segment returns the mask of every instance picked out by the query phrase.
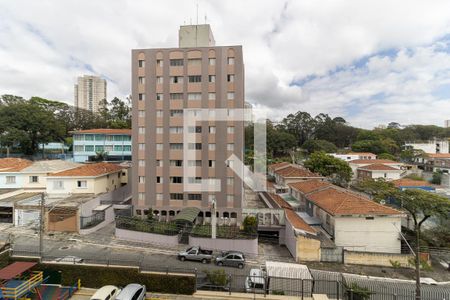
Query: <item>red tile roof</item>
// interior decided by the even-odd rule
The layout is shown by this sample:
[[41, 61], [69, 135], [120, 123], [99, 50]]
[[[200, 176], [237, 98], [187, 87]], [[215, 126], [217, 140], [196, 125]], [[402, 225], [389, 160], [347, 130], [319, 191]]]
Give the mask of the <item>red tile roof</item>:
[[0, 172], [17, 172], [31, 165], [33, 162], [29, 160], [18, 158], [4, 158], [0, 159]]
[[355, 159], [357, 160], [353, 160], [349, 161], [349, 163], [354, 164], [401, 164], [401, 163], [390, 160], [384, 159]]
[[401, 212], [389, 207], [380, 204], [363, 197], [347, 191], [338, 190], [334, 188], [329, 188], [324, 190], [315, 192], [307, 196], [308, 199], [318, 206], [332, 215], [398, 215], [402, 214]]
[[292, 206], [280, 196], [278, 194], [270, 193], [269, 194], [269, 195], [280, 208], [288, 209], [292, 209]]
[[290, 209], [285, 209], [285, 213], [286, 217], [291, 225], [296, 229], [304, 231], [311, 234], [316, 234], [316, 230], [314, 229], [309, 225], [294, 211]]
[[422, 180], [415, 180], [407, 178], [405, 178], [401, 179], [393, 180], [392, 183], [397, 187], [404, 187], [423, 186], [431, 187], [434, 186], [430, 183], [426, 181]]
[[288, 162], [282, 162], [278, 163], [275, 163], [268, 166], [269, 169], [275, 170], [289, 166], [291, 164]]
[[111, 173], [117, 172], [125, 168], [118, 165], [108, 163], [100, 162], [102, 163], [87, 164], [73, 169], [67, 170], [60, 172], [51, 174], [48, 176], [63, 177], [69, 176], [74, 177], [94, 177], [104, 175]]
[[88, 130], [83, 130], [73, 131], [70, 133], [77, 134], [116, 134], [131, 135], [132, 131], [131, 129], [90, 129]]
[[323, 177], [320, 175], [312, 172], [307, 169], [302, 167], [289, 166], [275, 171], [275, 173], [282, 177], [289, 178], [297, 178], [299, 177], [312, 178]]
[[325, 181], [320, 180], [316, 179], [312, 179], [314, 180], [309, 180], [298, 182], [293, 183], [289, 183], [288, 186], [301, 192], [305, 194], [324, 188], [333, 186], [331, 184]]
[[376, 164], [372, 164], [361, 167], [360, 167], [357, 169], [364, 170], [374, 170], [389, 171], [393, 170], [397, 171], [401, 171], [400, 169], [392, 167], [388, 165], [377, 163]]
[[450, 159], [450, 153], [427, 153], [427, 156], [430, 158], [445, 158], [443, 159], [447, 158]]

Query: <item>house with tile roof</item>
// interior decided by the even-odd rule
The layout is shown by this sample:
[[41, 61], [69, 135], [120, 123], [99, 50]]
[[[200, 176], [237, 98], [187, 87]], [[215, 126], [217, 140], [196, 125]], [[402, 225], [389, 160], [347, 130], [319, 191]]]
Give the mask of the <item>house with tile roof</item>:
[[84, 164], [72, 169], [67, 170], [50, 174], [47, 178], [47, 183], [46, 192], [49, 194], [99, 194], [113, 191], [126, 184], [128, 180], [127, 177], [127, 168], [121, 165], [102, 162], [98, 163]]
[[88, 130], [80, 130], [72, 132], [73, 136], [73, 156], [75, 162], [84, 162], [92, 160], [96, 155], [96, 153], [102, 151], [107, 153], [107, 161], [131, 161], [132, 150], [131, 129], [90, 129]]
[[275, 171], [282, 169], [291, 165], [291, 163], [287, 162], [279, 162], [281, 163], [276, 163], [268, 165], [267, 170], [268, 175], [274, 177], [275, 175]]
[[402, 169], [404, 165], [403, 163], [385, 159], [359, 159], [355, 160], [352, 160], [348, 162], [350, 167], [351, 167], [353, 174], [353, 179], [357, 179], [358, 169], [370, 165], [380, 165], [380, 164], [388, 166], [399, 169]]
[[356, 168], [357, 173], [356, 174], [357, 180], [375, 179], [382, 178], [388, 181], [399, 179], [405, 171], [397, 167], [387, 164], [375, 163]]
[[25, 178], [21, 175], [21, 171], [26, 168], [30, 166], [33, 162], [29, 160], [18, 158], [0, 158], [0, 189], [11, 189], [22, 188], [25, 183]]
[[287, 184], [289, 185], [289, 191], [290, 195], [299, 201], [298, 209], [302, 211], [306, 210], [306, 197], [309, 193], [327, 188], [333, 185], [325, 180], [317, 179], [308, 180], [297, 182]]
[[323, 179], [324, 177], [316, 173], [310, 171], [306, 168], [302, 166], [298, 165], [291, 164], [280, 169], [275, 170], [274, 173], [276, 184], [276, 188], [287, 192], [289, 183], [297, 182], [306, 180], [315, 179]]
[[402, 212], [387, 206], [374, 202], [367, 198], [349, 191], [333, 186], [318, 190], [305, 194], [306, 200], [306, 211], [309, 216], [314, 217], [321, 220], [321, 226], [332, 239], [336, 245], [352, 251], [375, 252], [400, 253], [401, 249], [401, 239], [399, 232], [401, 225], [401, 221], [406, 215]]

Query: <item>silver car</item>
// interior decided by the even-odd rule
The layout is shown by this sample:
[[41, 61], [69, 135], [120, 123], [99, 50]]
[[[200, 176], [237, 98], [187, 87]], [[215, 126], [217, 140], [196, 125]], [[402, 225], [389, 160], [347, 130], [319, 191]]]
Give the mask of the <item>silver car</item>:
[[146, 294], [146, 289], [145, 285], [135, 284], [128, 284], [125, 288], [124, 287], [116, 298], [116, 300], [145, 300]]
[[238, 251], [228, 251], [226, 252], [222, 252], [220, 256], [216, 257], [215, 261], [216, 265], [221, 266], [228, 266], [237, 267], [241, 269], [244, 268], [245, 264], [245, 257], [243, 253]]

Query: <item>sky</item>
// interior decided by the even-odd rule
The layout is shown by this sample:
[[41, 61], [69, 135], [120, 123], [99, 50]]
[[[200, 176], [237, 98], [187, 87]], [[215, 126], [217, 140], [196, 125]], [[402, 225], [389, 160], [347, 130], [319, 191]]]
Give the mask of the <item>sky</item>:
[[243, 45], [246, 79], [246, 100], [258, 108], [266, 109], [271, 120], [280, 120], [290, 113], [305, 111], [314, 116], [320, 113], [344, 117], [351, 125], [368, 128], [391, 122], [403, 124], [433, 124], [442, 126], [445, 120], [450, 118], [450, 1], [382, 0], [294, 0], [290, 1], [242, 0], [45, 0], [0, 0], [0, 94], [13, 94], [25, 97], [38, 96], [73, 104], [73, 87], [77, 76], [84, 74], [101, 75], [108, 81], [108, 98], [123, 98], [130, 94], [131, 76], [131, 48], [177, 47], [178, 26], [197, 22], [197, 3], [198, 7], [198, 23], [211, 23], [217, 45]]

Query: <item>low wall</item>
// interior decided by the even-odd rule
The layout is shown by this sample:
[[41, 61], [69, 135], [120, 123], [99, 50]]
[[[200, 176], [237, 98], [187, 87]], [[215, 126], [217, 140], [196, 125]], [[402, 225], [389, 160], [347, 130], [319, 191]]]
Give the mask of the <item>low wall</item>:
[[168, 246], [178, 246], [178, 235], [172, 235], [174, 236], [149, 233], [122, 229], [116, 228], [115, 233], [116, 238], [124, 240], [133, 241], [163, 245]]
[[364, 252], [350, 251], [344, 250], [344, 263], [349, 264], [367, 265], [376, 266], [382, 266], [393, 267], [392, 261], [402, 267], [414, 267], [409, 264], [409, 260], [413, 259], [413, 255], [409, 254], [396, 254], [386, 253]]
[[319, 262], [321, 259], [321, 255], [320, 240], [317, 239], [299, 235], [298, 237], [297, 235], [297, 249], [296, 253], [297, 253], [296, 261], [315, 261]]
[[189, 236], [189, 246], [199, 246], [203, 248], [208, 249], [220, 251], [231, 250], [240, 251], [247, 254], [254, 255], [258, 255], [258, 239], [223, 239], [217, 238], [217, 239], [197, 237]]
[[84, 229], [80, 229], [80, 235], [84, 235], [92, 233], [106, 226], [114, 221], [115, 217], [114, 210], [112, 206], [108, 208], [107, 208], [105, 212], [105, 220], [102, 222], [91, 228]]
[[343, 249], [340, 247], [328, 248], [330, 247], [325, 247], [321, 248], [321, 262], [335, 262], [342, 263], [343, 257]]

